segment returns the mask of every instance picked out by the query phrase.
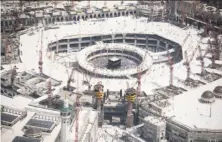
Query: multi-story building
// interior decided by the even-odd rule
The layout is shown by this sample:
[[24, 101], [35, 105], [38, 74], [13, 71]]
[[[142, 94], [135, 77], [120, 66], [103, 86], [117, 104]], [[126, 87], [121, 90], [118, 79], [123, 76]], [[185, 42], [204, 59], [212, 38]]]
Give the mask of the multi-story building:
[[149, 18], [156, 21], [165, 20], [168, 14], [167, 4], [160, 1], [139, 1], [136, 9], [137, 11], [137, 15], [140, 16], [148, 17]]
[[222, 23], [222, 10], [218, 8], [220, 7], [211, 6], [207, 4], [201, 3], [203, 2], [196, 0], [198, 1], [171, 1], [171, 4], [173, 8], [173, 12], [176, 17], [177, 20], [180, 21], [184, 20], [186, 23], [191, 25], [198, 26], [198, 28], [205, 26], [206, 24], [217, 29], [221, 29]]
[[152, 116], [149, 116], [144, 118], [143, 134], [143, 138], [148, 141], [157, 142], [163, 141], [165, 139], [166, 123], [165, 121], [158, 118], [156, 118]]

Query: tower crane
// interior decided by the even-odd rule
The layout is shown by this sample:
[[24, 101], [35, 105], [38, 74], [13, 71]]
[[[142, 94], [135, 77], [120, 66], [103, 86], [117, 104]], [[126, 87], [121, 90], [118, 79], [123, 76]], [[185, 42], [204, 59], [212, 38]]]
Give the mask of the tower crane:
[[210, 67], [215, 68], [215, 47], [213, 47], [211, 42], [212, 41], [208, 40], [208, 43], [210, 47], [208, 50], [210, 54], [211, 52], [211, 55], [212, 57], [211, 56], [212, 66]]
[[[201, 55], [196, 59], [199, 59], [201, 64], [201, 74], [199, 75], [203, 76], [204, 74], [204, 55], [203, 57], [202, 52], [200, 46], [198, 46], [199, 54]], [[206, 53], [207, 53], [207, 52], [206, 51]]]
[[185, 58], [185, 63], [184, 61], [183, 65], [186, 66], [187, 70], [187, 74], [186, 81], [189, 81], [190, 79], [190, 63], [192, 60], [198, 48], [195, 48], [195, 49], [192, 54], [189, 60], [188, 58], [187, 51], [184, 52]]
[[43, 43], [43, 30], [42, 28], [41, 35], [41, 43], [39, 53], [39, 63], [38, 61], [39, 68], [39, 72], [41, 76], [43, 72], [43, 65], [42, 67], [43, 64], [42, 57]]
[[76, 92], [76, 108], [75, 106], [76, 110], [76, 118], [75, 133], [75, 142], [78, 142], [79, 138], [78, 136], [79, 128], [79, 120], [80, 106], [80, 102], [79, 97], [80, 99], [80, 93], [78, 92], [79, 86], [79, 81], [78, 74], [76, 80], [77, 80], [76, 89], [77, 89]]
[[169, 86], [173, 86], [173, 65], [172, 56], [170, 54], [168, 48], [167, 51], [168, 59], [168, 63], [170, 70], [170, 77]]
[[75, 68], [73, 67], [69, 76], [68, 75], [67, 86], [66, 87], [67, 91], [72, 91], [70, 85], [70, 83], [74, 81], [73, 76]]
[[[50, 68], [50, 77], [48, 81], [47, 87], [48, 101], [48, 106], [49, 108], [52, 104], [52, 90], [51, 77], [51, 67]], [[52, 51], [49, 51], [50, 53], [49, 57], [50, 61], [50, 66], [53, 66], [52, 65], [51, 63], [52, 59]]]

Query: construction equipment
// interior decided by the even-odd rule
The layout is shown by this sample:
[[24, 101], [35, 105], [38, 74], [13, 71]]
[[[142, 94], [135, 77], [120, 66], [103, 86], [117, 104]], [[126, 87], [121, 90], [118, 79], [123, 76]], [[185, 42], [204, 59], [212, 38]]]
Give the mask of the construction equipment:
[[168, 60], [168, 64], [170, 69], [170, 77], [169, 86], [173, 86], [173, 62], [172, 57], [169, 52], [169, 49], [167, 49]]
[[[211, 52], [211, 62], [212, 60], [211, 68], [215, 68], [215, 56], [216, 52], [215, 54], [216, 49], [215, 51], [216, 46], [215, 48], [216, 45], [213, 46], [212, 44], [214, 41], [210, 41], [210, 40], [209, 38], [208, 43], [210, 47], [208, 50], [210, 54]], [[215, 42], [216, 42], [217, 41], [215, 41]]]
[[137, 78], [137, 84], [138, 82], [137, 91], [137, 100], [140, 95], [141, 91], [141, 70], [139, 66], [137, 68], [137, 75], [138, 73]]
[[186, 81], [189, 81], [190, 79], [190, 63], [192, 60], [198, 48], [195, 48], [195, 49], [192, 54], [189, 60], [188, 58], [187, 51], [184, 52], [185, 58], [185, 63], [184, 61], [183, 65], [186, 66], [187, 70], [187, 74]]
[[80, 95], [77, 91], [76, 96], [76, 119], [75, 132], [75, 142], [78, 142], [78, 138], [79, 126], [79, 119], [80, 105], [79, 101]]
[[14, 80], [17, 73], [16, 68], [16, 66], [14, 66], [12, 70], [11, 76], [11, 80], [10, 84], [11, 82], [11, 86], [12, 88], [14, 84]]
[[204, 55], [203, 57], [202, 52], [200, 46], [198, 46], [199, 54], [201, 55], [196, 59], [199, 59], [201, 64], [201, 71], [200, 75], [203, 76], [204, 74]]
[[[85, 80], [84, 78], [82, 79], [87, 81], [83, 81], [83, 84], [88, 85], [88, 90], [91, 90], [91, 86], [92, 86], [90, 82], [91, 82], [92, 76], [91, 75], [87, 75], [89, 74], [87, 70], [83, 75], [83, 78], [85, 75]], [[95, 72], [95, 69], [97, 68], [95, 68], [93, 72]]]
[[73, 74], [75, 70], [75, 68], [73, 67], [69, 76], [68, 75], [67, 86], [66, 87], [67, 91], [72, 91], [70, 85], [71, 82], [74, 82], [73, 75]]
[[43, 72], [43, 65], [42, 67], [43, 64], [42, 57], [43, 43], [43, 30], [42, 28], [41, 35], [41, 43], [39, 53], [39, 63], [38, 61], [39, 66], [39, 70], [40, 76]]
[[[52, 90], [51, 77], [51, 67], [50, 68], [50, 77], [48, 81], [48, 82], [47, 86], [48, 84], [47, 88], [48, 100], [48, 107], [51, 107], [52, 105]], [[51, 64], [52, 58], [52, 51], [50, 51], [49, 60], [50, 58], [50, 67], [51, 65], [52, 67], [52, 62]]]
[[81, 94], [78, 92], [79, 84], [79, 80], [78, 75], [76, 79], [77, 81], [76, 88], [77, 86], [76, 95], [76, 108], [75, 106], [76, 110], [76, 118], [75, 133], [75, 142], [78, 142], [79, 140], [78, 134], [79, 130], [79, 120], [80, 106], [80, 98]]

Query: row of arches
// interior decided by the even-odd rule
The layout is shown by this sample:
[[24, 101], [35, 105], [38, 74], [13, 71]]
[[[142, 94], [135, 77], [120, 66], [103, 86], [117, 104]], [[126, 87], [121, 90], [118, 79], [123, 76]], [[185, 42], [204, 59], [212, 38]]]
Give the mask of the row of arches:
[[119, 11], [121, 12], [116, 12], [102, 13], [96, 14], [80, 15], [71, 16], [67, 17], [69, 16], [64, 17], [62, 16], [50, 18], [48, 18], [44, 21], [47, 23], [59, 22], [66, 21], [79, 21], [81, 19], [85, 20], [95, 18], [109, 18], [113, 17], [126, 16], [133, 15], [137, 12], [135, 11]]
[[[66, 21], [79, 21], [81, 19], [85, 20], [95, 18], [109, 18], [113, 17], [126, 16], [133, 15], [137, 12], [134, 10], [128, 10], [126, 11], [119, 11], [103, 13], [97, 13], [91, 14], [77, 15], [59, 16], [46, 17], [45, 19], [45, 23], [47, 24], [50, 23]], [[15, 19], [9, 20], [3, 20], [1, 21], [1, 25], [5, 27], [10, 27], [17, 24], [22, 24], [24, 26], [33, 25], [38, 23], [42, 21], [42, 18], [25, 18], [27, 19], [23, 19], [13, 20]]]

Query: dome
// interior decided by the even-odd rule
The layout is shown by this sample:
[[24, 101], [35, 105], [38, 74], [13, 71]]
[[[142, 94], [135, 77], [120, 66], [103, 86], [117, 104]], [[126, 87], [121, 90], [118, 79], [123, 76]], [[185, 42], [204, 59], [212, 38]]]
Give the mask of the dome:
[[215, 89], [213, 91], [215, 95], [216, 98], [222, 98], [222, 86], [219, 86], [215, 87]]
[[215, 93], [221, 93], [222, 95], [222, 86], [219, 86], [215, 87], [216, 88], [212, 91]]
[[29, 128], [25, 131], [25, 136], [34, 138], [38, 138], [41, 137], [41, 133], [40, 129], [36, 129], [36, 128], [31, 127]]
[[201, 98], [204, 99], [210, 99], [214, 98], [214, 94], [210, 91], [206, 91], [202, 94]]
[[216, 42], [215, 38], [210, 38], [209, 41], [211, 44], [216, 44]]

